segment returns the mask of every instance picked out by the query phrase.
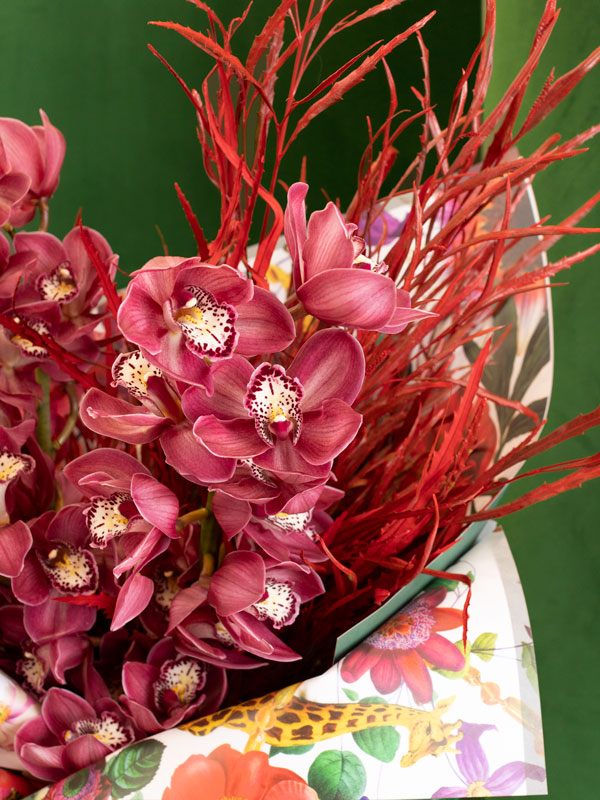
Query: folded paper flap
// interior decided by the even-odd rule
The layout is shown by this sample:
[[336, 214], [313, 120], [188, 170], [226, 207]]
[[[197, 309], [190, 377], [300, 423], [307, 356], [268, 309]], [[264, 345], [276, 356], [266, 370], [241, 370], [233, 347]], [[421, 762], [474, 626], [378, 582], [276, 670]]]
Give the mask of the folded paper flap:
[[[341, 781], [347, 799], [396, 800], [404, 798], [544, 793], [545, 781], [540, 708], [536, 687], [535, 660], [523, 593], [506, 539], [500, 529], [494, 531], [487, 533], [450, 569], [471, 574], [473, 586], [467, 649], [462, 648], [460, 625], [466, 588], [459, 582], [436, 579], [343, 659], [320, 676], [246, 702], [131, 745], [78, 775], [78, 784], [90, 786], [86, 800], [133, 795], [138, 800], [185, 800], [197, 797], [199, 777], [214, 781], [221, 794], [253, 798], [258, 778], [273, 789], [285, 779], [299, 798], [311, 800], [327, 796], [333, 780]], [[67, 796], [58, 784], [43, 795], [50, 800]], [[453, 794], [441, 793], [450, 786]]]

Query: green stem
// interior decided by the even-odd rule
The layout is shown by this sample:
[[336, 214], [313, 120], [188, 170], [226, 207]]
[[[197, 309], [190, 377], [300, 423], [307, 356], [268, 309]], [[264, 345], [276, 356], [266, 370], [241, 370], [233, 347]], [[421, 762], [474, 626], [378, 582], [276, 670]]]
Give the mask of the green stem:
[[43, 396], [37, 407], [37, 412], [38, 422], [36, 431], [38, 443], [44, 452], [52, 455], [53, 451], [51, 432], [50, 397], [50, 377], [44, 372], [38, 368], [35, 371], [36, 380], [43, 390]]

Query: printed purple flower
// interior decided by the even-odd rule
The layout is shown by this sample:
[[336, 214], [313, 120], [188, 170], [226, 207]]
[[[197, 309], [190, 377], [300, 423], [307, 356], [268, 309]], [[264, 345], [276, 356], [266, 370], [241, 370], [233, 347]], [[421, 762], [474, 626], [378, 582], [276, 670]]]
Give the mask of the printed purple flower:
[[194, 658], [178, 654], [171, 638], [165, 638], [152, 647], [144, 664], [129, 659], [123, 664], [122, 683], [125, 694], [121, 699], [127, 708], [137, 728], [147, 736], [175, 726], [194, 715], [201, 716], [211, 713], [217, 709], [224, 698], [227, 683], [224, 670], [211, 667]]
[[326, 323], [386, 333], [400, 333], [410, 322], [433, 316], [428, 312], [410, 308], [410, 294], [396, 286], [393, 280], [386, 276], [387, 264], [374, 262], [363, 255], [364, 241], [355, 235], [356, 225], [346, 223], [337, 207], [331, 202], [322, 210], [313, 213], [306, 225], [305, 197], [309, 187], [303, 183], [295, 183], [290, 187], [285, 215], [285, 235], [293, 263], [293, 280], [296, 293], [308, 313]]
[[188, 383], [210, 386], [211, 364], [229, 358], [235, 352], [240, 355], [251, 356], [284, 350], [292, 341], [296, 332], [289, 312], [275, 296], [257, 287], [231, 267], [204, 264], [200, 259], [155, 258], [134, 274], [119, 310], [119, 327], [128, 340], [140, 346], [148, 360], [170, 376]]
[[291, 473], [327, 478], [332, 461], [354, 438], [363, 418], [349, 407], [359, 392], [364, 376], [364, 357], [362, 349], [354, 338], [344, 331], [338, 329], [317, 332], [303, 346], [286, 372], [281, 366], [265, 363], [254, 369], [245, 359], [235, 357], [216, 366], [213, 374], [214, 392], [210, 397], [201, 389], [192, 387], [183, 394], [183, 409], [189, 419], [195, 420], [193, 432], [198, 441], [214, 455], [227, 459], [251, 459], [254, 466], [276, 474]]
[[487, 758], [479, 740], [483, 733], [489, 730], [495, 730], [495, 726], [486, 724], [475, 724], [463, 722], [461, 728], [463, 735], [461, 740], [457, 742], [456, 767], [464, 786], [450, 787], [442, 787], [433, 794], [432, 798], [478, 797], [509, 796], [514, 794], [526, 780], [545, 781], [545, 770], [541, 767], [520, 761], [516, 761], [505, 764], [497, 769], [491, 775]]
[[[51, 124], [46, 114], [41, 109], [42, 126], [28, 126], [19, 120], [11, 118], [0, 118], [0, 225], [4, 225], [4, 207], [11, 205], [8, 220], [13, 227], [21, 227], [32, 219], [40, 202], [52, 196], [58, 186], [60, 172], [64, 158], [66, 145], [64, 138], [58, 129]], [[10, 168], [4, 170], [12, 180], [3, 185], [1, 178], [3, 170], [3, 160]]]
[[25, 724], [16, 734], [15, 748], [25, 767], [35, 776], [46, 781], [56, 781], [103, 758], [111, 752], [132, 742], [134, 738], [132, 727], [115, 702], [109, 698], [98, 699], [93, 705], [68, 690], [54, 687], [47, 692], [42, 704], [40, 717]]
[[423, 704], [431, 701], [433, 689], [428, 665], [447, 670], [458, 671], [464, 668], [464, 656], [452, 642], [439, 635], [438, 631], [452, 630], [462, 625], [462, 612], [455, 608], [438, 608], [448, 592], [444, 586], [426, 592], [411, 602], [389, 620], [344, 658], [341, 665], [341, 676], [344, 681], [354, 682], [369, 670], [371, 679], [378, 692], [388, 694], [396, 690], [405, 682], [416, 702]]

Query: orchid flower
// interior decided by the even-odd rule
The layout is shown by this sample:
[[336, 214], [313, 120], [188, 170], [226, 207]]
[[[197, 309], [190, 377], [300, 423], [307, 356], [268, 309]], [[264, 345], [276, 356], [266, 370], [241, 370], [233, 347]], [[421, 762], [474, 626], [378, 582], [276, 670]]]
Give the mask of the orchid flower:
[[229, 266], [216, 266], [203, 263], [199, 258], [154, 258], [134, 274], [119, 310], [118, 324], [126, 338], [139, 346], [150, 362], [162, 369], [165, 374], [188, 383], [210, 386], [211, 364], [230, 358], [235, 353], [246, 356], [275, 352], [285, 349], [294, 340], [295, 330], [290, 313], [274, 295], [254, 285]]
[[[54, 194], [58, 184], [66, 147], [63, 135], [56, 127], [51, 124], [46, 114], [41, 109], [42, 126], [28, 126], [19, 120], [11, 118], [0, 118], [0, 225], [5, 224], [3, 219], [7, 205], [11, 205], [8, 220], [13, 227], [22, 227], [34, 217], [37, 206]], [[7, 173], [6, 178], [12, 177], [12, 181], [2, 182], [2, 172]]]
[[68, 690], [54, 687], [47, 692], [42, 704], [41, 716], [26, 723], [16, 734], [15, 747], [25, 767], [35, 776], [46, 781], [54, 781], [89, 765], [133, 741], [134, 737], [131, 725], [115, 701], [107, 697], [96, 701], [92, 704]]
[[346, 223], [337, 207], [331, 202], [322, 210], [313, 213], [306, 225], [305, 197], [309, 187], [303, 183], [295, 183], [290, 187], [285, 215], [285, 235], [293, 262], [293, 281], [297, 296], [309, 314], [326, 323], [395, 334], [401, 332], [410, 322], [433, 316], [428, 312], [410, 308], [410, 294], [396, 286], [393, 280], [386, 276], [387, 266], [383, 263], [376, 263], [363, 255], [364, 241], [355, 235], [356, 225]]
[[364, 357], [362, 349], [354, 338], [343, 330], [327, 330], [316, 333], [304, 344], [287, 370], [276, 364], [263, 363], [255, 369], [243, 358], [236, 356], [217, 365], [213, 373], [214, 391], [210, 397], [199, 388], [192, 387], [183, 394], [183, 408], [189, 419], [195, 420], [193, 434], [208, 451], [223, 459], [251, 459], [255, 467], [275, 473], [298, 473], [327, 480], [332, 461], [353, 439], [361, 423], [361, 416], [350, 407], [361, 387], [364, 375]]
[[192, 657], [178, 654], [171, 638], [164, 638], [152, 647], [144, 664], [129, 659], [123, 664], [122, 683], [125, 694], [121, 699], [129, 711], [136, 727], [147, 736], [176, 726], [195, 715], [200, 716], [216, 711], [224, 698], [227, 684], [224, 670], [211, 667]]

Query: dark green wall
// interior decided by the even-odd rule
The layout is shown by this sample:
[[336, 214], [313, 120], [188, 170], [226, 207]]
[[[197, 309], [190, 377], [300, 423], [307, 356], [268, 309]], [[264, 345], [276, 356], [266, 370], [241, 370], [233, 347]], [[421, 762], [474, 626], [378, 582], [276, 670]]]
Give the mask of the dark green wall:
[[[182, 0], [18, 0], [0, 3], [0, 114], [34, 122], [40, 105], [67, 136], [68, 150], [61, 186], [52, 207], [51, 230], [63, 236], [82, 205], [85, 221], [105, 233], [127, 270], [137, 267], [161, 249], [154, 226], [159, 224], [173, 253], [193, 253], [193, 243], [171, 185], [177, 179], [188, 195], [209, 235], [217, 228], [218, 199], [203, 175], [194, 130], [194, 119], [185, 97], [145, 46], [150, 40], [174, 65], [191, 85], [198, 85], [210, 62], [196, 48], [169, 32], [146, 27], [148, 19], [172, 19], [190, 25], [205, 25], [202, 13]], [[597, 483], [505, 520], [527, 596], [539, 662], [551, 800], [597, 797], [600, 696], [595, 678], [600, 660], [598, 613], [600, 606], [599, 487]], [[569, 286], [554, 290], [557, 371], [548, 429], [600, 403], [600, 274], [598, 257], [568, 273]], [[389, 37], [438, 5], [438, 16], [428, 27], [424, 36], [431, 52], [434, 99], [442, 116], [451, 90], [477, 38], [480, 21], [478, 0], [410, 0], [394, 11], [355, 29], [316, 66], [322, 76], [374, 39]], [[364, 142], [364, 116], [368, 111], [377, 120], [388, 97], [382, 70], [377, 70], [330, 114], [312, 127], [292, 154], [284, 178], [295, 179], [302, 152], [308, 155], [308, 178], [345, 202], [352, 192], [358, 155]], [[598, 189], [599, 146], [593, 143], [590, 153], [539, 176], [535, 186], [541, 212], [560, 219]], [[568, 70], [599, 41], [597, 0], [568, 1], [543, 62], [543, 73]], [[495, 97], [519, 67], [543, 4], [540, 0], [499, 0], [498, 47], [492, 93]], [[577, 90], [576, 95], [543, 124], [542, 135], [558, 130], [568, 135], [599, 121], [599, 79], [592, 74]], [[421, 82], [416, 44], [409, 41], [389, 60], [398, 84], [401, 107], [416, 108], [408, 87]], [[600, 435], [590, 435], [564, 447], [556, 458], [575, 458], [600, 449]], [[273, 0], [256, 0], [245, 39], [240, 30], [241, 48], [247, 47], [260, 19], [277, 5]], [[243, 8], [239, 0], [217, 0], [212, 4], [226, 19]], [[405, 164], [413, 153], [416, 132], [406, 137], [399, 159]], [[366, 8], [368, 3], [337, 0], [340, 12]], [[554, 256], [574, 250], [575, 240], [555, 247]], [[536, 133], [525, 144], [526, 150], [542, 137]], [[589, 221], [600, 226], [599, 213]]]
[[[597, 619], [600, 607], [600, 488], [598, 480], [572, 492], [507, 518], [504, 525], [515, 555], [528, 602], [538, 662], [545, 736], [550, 800], [599, 797], [600, 693], [597, 679], [600, 661], [600, 626]], [[598, 255], [556, 278], [569, 284], [553, 290], [555, 345], [555, 379], [548, 424], [549, 430], [600, 404], [600, 259]], [[600, 189], [600, 139], [589, 142], [590, 152], [551, 168], [537, 177], [534, 186], [541, 215], [551, 214], [556, 223]], [[559, 75], [570, 69], [600, 43], [600, 18], [597, 0], [563, 1], [563, 9], [542, 61], [534, 95], [553, 66]], [[528, 51], [535, 26], [544, 4], [541, 0], [499, 0], [498, 5], [498, 48], [492, 94], [494, 98], [514, 75]], [[577, 87], [573, 96], [547, 118], [537, 131], [528, 137], [522, 149], [528, 151], [556, 130], [567, 137], [600, 122], [600, 71], [596, 70]], [[595, 431], [561, 448], [553, 457], [554, 461], [578, 458], [600, 450], [600, 431]], [[552, 260], [598, 241], [599, 236], [570, 238], [557, 244], [551, 252]], [[599, 208], [585, 222], [600, 228]], [[535, 464], [550, 463], [539, 458]]]

